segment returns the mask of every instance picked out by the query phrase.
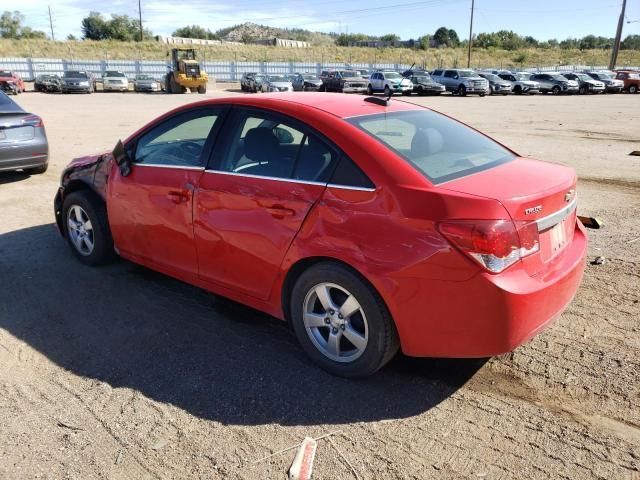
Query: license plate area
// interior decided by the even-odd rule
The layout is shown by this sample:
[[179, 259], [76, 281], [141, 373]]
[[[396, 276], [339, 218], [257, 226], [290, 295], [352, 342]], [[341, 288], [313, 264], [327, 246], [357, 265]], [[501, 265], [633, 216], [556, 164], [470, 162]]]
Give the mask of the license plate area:
[[552, 256], [556, 254], [565, 247], [567, 243], [566, 219], [552, 227], [549, 232], [550, 243]]

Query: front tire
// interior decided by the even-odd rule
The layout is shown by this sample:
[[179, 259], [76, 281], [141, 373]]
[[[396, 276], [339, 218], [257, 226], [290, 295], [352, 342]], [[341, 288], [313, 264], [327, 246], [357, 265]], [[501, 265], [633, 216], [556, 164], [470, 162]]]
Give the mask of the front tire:
[[69, 194], [63, 202], [62, 215], [62, 222], [66, 239], [74, 255], [84, 264], [94, 266], [104, 263], [114, 255], [113, 242], [108, 222], [106, 207], [103, 201], [94, 193], [90, 191], [77, 191]]
[[370, 97], [371, 96], [375, 93], [374, 92], [371, 84], [369, 84], [367, 88], [367, 93]]
[[635, 85], [631, 85], [628, 90], [630, 92], [628, 93], [634, 94], [638, 92], [638, 87]]
[[348, 378], [363, 378], [371, 375], [384, 366], [397, 353], [399, 346], [399, 340], [392, 318], [380, 296], [368, 283], [357, 274], [341, 264], [332, 261], [315, 265], [304, 272], [297, 280], [292, 290], [290, 311], [293, 328], [302, 347], [315, 363], [332, 374]]
[[200, 94], [205, 94], [207, 90], [207, 86], [206, 85], [202, 85], [197, 87], [197, 93]]
[[466, 87], [464, 85], [460, 85], [458, 88], [457, 92], [459, 96], [464, 97], [467, 95]]
[[554, 95], [559, 95], [561, 91], [560, 87], [556, 85], [556, 86], [553, 87], [551, 91]]
[[384, 90], [384, 96], [388, 98], [392, 96], [392, 93], [389, 86], [387, 85], [385, 85]]

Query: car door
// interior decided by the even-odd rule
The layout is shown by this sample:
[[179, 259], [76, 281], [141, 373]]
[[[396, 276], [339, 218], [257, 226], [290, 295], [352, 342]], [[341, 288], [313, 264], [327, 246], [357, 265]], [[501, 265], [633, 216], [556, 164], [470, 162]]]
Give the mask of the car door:
[[336, 156], [335, 151], [305, 126], [275, 113], [253, 108], [235, 107], [232, 117], [226, 122], [209, 164], [198, 186], [195, 210], [195, 234], [201, 280], [259, 299], [267, 299], [285, 254], [307, 215], [324, 191]]
[[225, 111], [225, 107], [217, 106], [193, 109], [182, 112], [163, 120], [141, 133], [125, 147], [133, 162], [129, 176], [123, 176], [117, 166], [113, 168], [108, 186], [108, 213], [115, 246], [122, 255], [168, 272], [183, 279], [197, 275], [197, 263], [193, 232], [193, 195], [201, 176], [217, 130]]
[[457, 86], [457, 82], [456, 84], [455, 78], [458, 74], [453, 70], [448, 70], [444, 72], [443, 79], [447, 90], [455, 90]]

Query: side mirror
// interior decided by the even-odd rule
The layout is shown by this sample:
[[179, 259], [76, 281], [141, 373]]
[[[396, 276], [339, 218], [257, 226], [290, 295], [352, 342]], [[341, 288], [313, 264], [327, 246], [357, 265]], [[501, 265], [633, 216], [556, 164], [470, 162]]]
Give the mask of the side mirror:
[[458, 74], [454, 74], [453, 78], [457, 80], [458, 78], [459, 80], [459, 75]]
[[121, 174], [124, 177], [128, 176], [131, 172], [131, 160], [121, 140], [119, 140], [114, 149], [112, 153], [114, 159], [116, 163], [119, 167]]
[[275, 129], [274, 127], [274, 133], [280, 144], [290, 144], [294, 142], [294, 138], [292, 133], [288, 130], [284, 128], [280, 127], [276, 127]]

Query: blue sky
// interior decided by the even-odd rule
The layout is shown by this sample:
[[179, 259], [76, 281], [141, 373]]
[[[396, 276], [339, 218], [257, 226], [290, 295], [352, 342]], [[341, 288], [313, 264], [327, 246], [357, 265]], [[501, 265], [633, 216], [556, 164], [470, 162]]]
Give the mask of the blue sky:
[[[376, 35], [395, 33], [406, 39], [433, 32], [440, 26], [454, 28], [462, 38], [468, 37], [470, 0], [353, 0], [349, 3], [342, 0], [239, 0], [219, 2], [211, 0], [142, 0], [143, 24], [156, 34], [169, 35], [177, 28], [189, 24], [198, 24], [214, 31], [218, 29], [247, 21], [281, 27], [295, 27], [328, 32], [360, 32]], [[508, 29], [543, 40], [554, 38], [580, 37], [592, 33], [596, 35], [613, 36], [620, 10], [621, 0], [565, 0], [561, 2], [543, 1], [538, 2], [493, 0], [476, 0], [475, 33]], [[28, 26], [50, 32], [47, 6], [51, 4], [56, 38], [63, 38], [70, 34], [81, 36], [80, 20], [92, 10], [91, 3], [84, 0], [20, 0], [19, 5]], [[106, 14], [117, 13], [138, 17], [138, 0], [114, 0], [109, 2], [96, 2], [94, 9]], [[640, 20], [640, 1], [632, 0], [627, 3], [627, 19], [633, 21]], [[624, 24], [623, 36], [640, 33], [640, 22]]]

